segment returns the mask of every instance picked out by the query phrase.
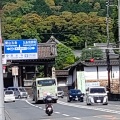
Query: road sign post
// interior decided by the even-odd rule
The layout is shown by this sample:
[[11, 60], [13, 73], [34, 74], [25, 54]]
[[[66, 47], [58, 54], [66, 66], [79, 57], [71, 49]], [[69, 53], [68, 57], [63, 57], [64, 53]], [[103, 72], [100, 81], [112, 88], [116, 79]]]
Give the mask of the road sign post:
[[16, 66], [12, 67], [12, 74], [14, 77], [13, 76], [14, 87], [18, 87], [18, 76], [17, 78], [18, 74], [18, 68], [19, 67]]
[[24, 40], [4, 40], [4, 50], [5, 58], [8, 60], [16, 60], [31, 59], [38, 59], [38, 44], [36, 39], [28, 39]]

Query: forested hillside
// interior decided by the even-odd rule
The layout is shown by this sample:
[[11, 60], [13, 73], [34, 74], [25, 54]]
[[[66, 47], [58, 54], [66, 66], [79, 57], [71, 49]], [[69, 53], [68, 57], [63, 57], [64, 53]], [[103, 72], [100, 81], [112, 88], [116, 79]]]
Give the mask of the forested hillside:
[[[36, 38], [41, 42], [46, 42], [50, 37], [53, 34], [55, 37], [66, 45], [72, 47], [70, 48], [80, 49], [84, 48], [84, 47], [86, 40], [88, 45], [93, 45], [93, 43], [98, 42], [106, 42], [106, 0], [4, 0], [2, 3], [3, 9], [2, 30], [3, 34], [3, 39], [19, 39]], [[110, 23], [110, 41], [113, 42], [117, 41], [117, 8], [117, 6], [110, 7], [110, 12], [109, 10], [110, 17], [111, 17], [109, 21]], [[110, 4], [116, 5], [117, 1], [117, 0]]]

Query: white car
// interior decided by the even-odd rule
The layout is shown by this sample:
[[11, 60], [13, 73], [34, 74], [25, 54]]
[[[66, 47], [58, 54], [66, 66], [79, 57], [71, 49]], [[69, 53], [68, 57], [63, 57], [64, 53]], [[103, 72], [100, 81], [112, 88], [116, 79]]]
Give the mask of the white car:
[[98, 104], [108, 105], [108, 98], [106, 88], [101, 86], [97, 86], [99, 87], [90, 87], [87, 89], [86, 98], [86, 103], [87, 105]]
[[12, 90], [6, 90], [4, 93], [4, 102], [15, 102], [15, 98], [14, 91]]
[[57, 89], [57, 93], [58, 97], [59, 97], [63, 98], [64, 96], [64, 92], [59, 86]]

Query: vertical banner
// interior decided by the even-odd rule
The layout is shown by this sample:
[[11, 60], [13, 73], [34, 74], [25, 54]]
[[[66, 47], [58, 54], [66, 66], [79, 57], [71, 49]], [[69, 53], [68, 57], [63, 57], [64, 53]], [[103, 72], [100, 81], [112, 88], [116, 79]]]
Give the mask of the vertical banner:
[[86, 92], [85, 87], [85, 78], [84, 71], [77, 71], [77, 88], [81, 90], [82, 93], [85, 93]]

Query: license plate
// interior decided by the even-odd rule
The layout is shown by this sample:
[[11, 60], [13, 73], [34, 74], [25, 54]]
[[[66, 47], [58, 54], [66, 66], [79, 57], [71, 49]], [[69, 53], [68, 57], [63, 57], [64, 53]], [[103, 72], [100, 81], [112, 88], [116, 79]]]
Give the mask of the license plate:
[[97, 102], [101, 102], [101, 100], [97, 100]]
[[77, 97], [74, 99], [78, 101], [78, 98]]

